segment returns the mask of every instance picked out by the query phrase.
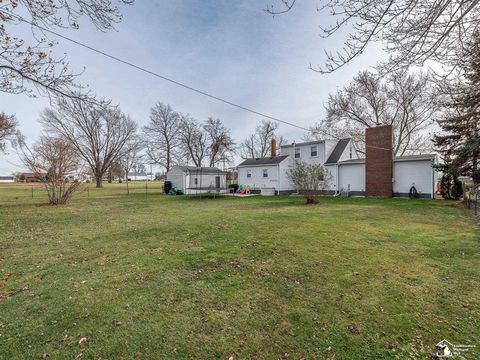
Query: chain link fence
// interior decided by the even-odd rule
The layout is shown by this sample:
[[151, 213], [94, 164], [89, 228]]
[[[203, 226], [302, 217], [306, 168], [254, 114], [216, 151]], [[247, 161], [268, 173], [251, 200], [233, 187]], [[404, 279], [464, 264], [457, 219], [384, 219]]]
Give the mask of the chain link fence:
[[480, 188], [476, 188], [468, 192], [465, 201], [466, 206], [472, 211], [475, 216], [480, 217]]
[[[74, 198], [97, 198], [117, 196], [153, 196], [164, 195], [164, 181], [128, 181], [128, 187], [126, 182], [118, 183], [119, 182], [109, 183], [105, 180], [103, 188], [97, 189], [93, 183], [84, 183], [78, 193], [74, 195]], [[0, 184], [0, 203], [11, 204], [34, 201], [36, 203], [47, 202], [47, 194], [43, 184], [39, 182], [33, 183], [18, 183]]]

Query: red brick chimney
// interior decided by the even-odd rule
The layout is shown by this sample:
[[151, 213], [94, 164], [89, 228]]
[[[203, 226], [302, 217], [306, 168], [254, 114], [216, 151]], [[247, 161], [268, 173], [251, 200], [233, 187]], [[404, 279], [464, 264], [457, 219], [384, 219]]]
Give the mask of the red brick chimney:
[[384, 125], [366, 129], [365, 137], [366, 147], [365, 175], [366, 193], [366, 197], [375, 197], [392, 198], [393, 186], [392, 182], [393, 174], [393, 131], [391, 125]]
[[272, 138], [271, 143], [271, 156], [272, 158], [276, 157], [276, 139], [274, 138]]

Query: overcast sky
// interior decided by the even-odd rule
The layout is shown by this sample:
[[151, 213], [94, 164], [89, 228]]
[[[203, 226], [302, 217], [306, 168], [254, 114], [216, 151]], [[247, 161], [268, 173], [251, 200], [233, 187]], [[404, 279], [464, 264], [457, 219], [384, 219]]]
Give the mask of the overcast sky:
[[[322, 119], [328, 94], [347, 84], [358, 71], [372, 67], [383, 55], [379, 48], [371, 45], [362, 57], [333, 74], [323, 75], [309, 70], [309, 65], [323, 64], [325, 50], [339, 49], [343, 34], [328, 40], [320, 38], [318, 25], [332, 20], [316, 11], [316, 1], [302, 1], [288, 14], [272, 17], [263, 10], [267, 4], [257, 0], [229, 1], [166, 0], [162, 1], [138, 1], [134, 6], [121, 8], [125, 18], [115, 31], [104, 33], [94, 30], [83, 18], [80, 30], [63, 32], [75, 39], [166, 76], [266, 114], [307, 127]], [[210, 116], [221, 119], [231, 130], [234, 138], [239, 141], [253, 131], [262, 118], [191, 92], [72, 44], [60, 40], [55, 52], [61, 55], [66, 54], [74, 71], [85, 70], [79, 80], [100, 96], [110, 98], [141, 125], [148, 123], [149, 108], [157, 101], [170, 104], [175, 110], [189, 114], [201, 121]], [[40, 136], [42, 129], [38, 122], [39, 113], [50, 104], [46, 98], [31, 99], [24, 95], [10, 95], [0, 92], [0, 110], [8, 114], [15, 114], [20, 124], [20, 129], [30, 143]], [[10, 148], [8, 156], [0, 155], [0, 176], [23, 170], [17, 155]], [[304, 134], [300, 130], [281, 124], [279, 134], [291, 141], [300, 140]]]

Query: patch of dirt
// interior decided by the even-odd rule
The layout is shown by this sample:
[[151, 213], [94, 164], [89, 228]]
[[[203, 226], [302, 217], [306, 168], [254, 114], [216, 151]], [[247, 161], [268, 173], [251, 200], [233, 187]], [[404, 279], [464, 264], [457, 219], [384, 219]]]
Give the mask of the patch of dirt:
[[352, 334], [360, 334], [361, 330], [360, 326], [355, 324], [352, 324], [348, 326], [348, 331]]

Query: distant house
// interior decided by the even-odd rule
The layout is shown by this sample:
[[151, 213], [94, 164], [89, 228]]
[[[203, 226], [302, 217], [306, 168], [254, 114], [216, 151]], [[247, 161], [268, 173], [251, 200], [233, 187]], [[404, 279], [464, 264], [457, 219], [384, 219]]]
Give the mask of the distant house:
[[17, 179], [20, 181], [28, 183], [35, 182], [40, 182], [47, 177], [45, 173], [20, 173], [17, 175]]
[[10, 176], [0, 176], [0, 183], [11, 183], [15, 182], [15, 178], [16, 177], [8, 175]]
[[181, 191], [185, 194], [195, 194], [213, 192], [218, 192], [223, 193], [227, 191], [227, 187], [226, 180], [227, 172], [221, 170], [215, 167], [203, 167], [181, 166], [175, 166], [169, 170], [166, 175], [166, 180], [171, 182], [173, 187]]
[[128, 181], [153, 181], [155, 178], [154, 174], [147, 173], [143, 172], [129, 172], [127, 177]]

